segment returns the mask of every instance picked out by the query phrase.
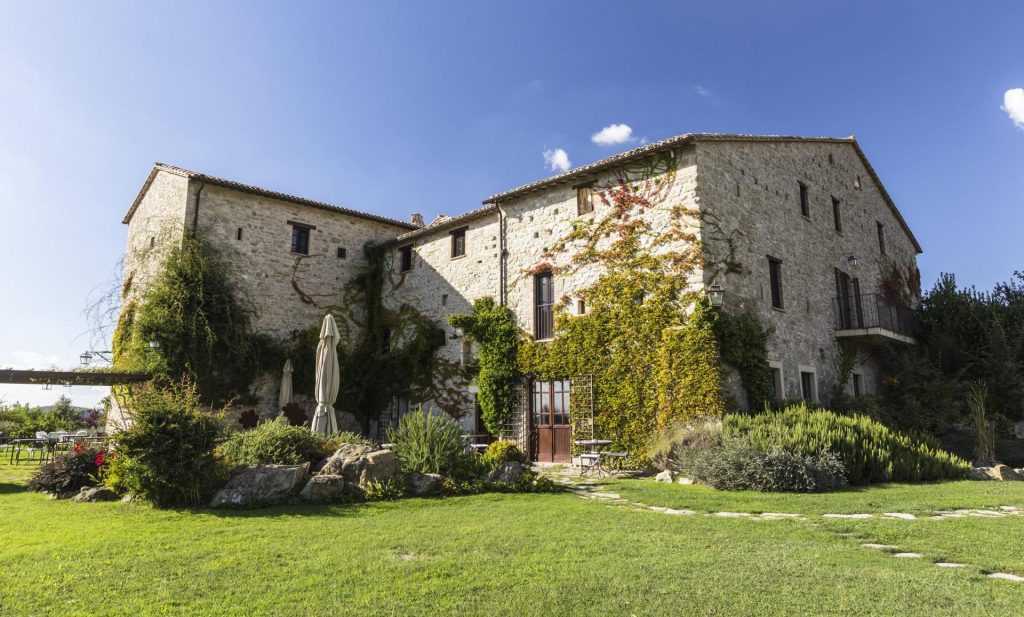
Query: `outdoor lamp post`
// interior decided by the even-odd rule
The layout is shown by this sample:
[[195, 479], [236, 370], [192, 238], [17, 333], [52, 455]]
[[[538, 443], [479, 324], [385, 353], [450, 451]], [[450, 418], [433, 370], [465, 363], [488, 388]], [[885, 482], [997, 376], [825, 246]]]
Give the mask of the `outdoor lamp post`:
[[707, 289], [707, 295], [712, 307], [717, 309], [722, 307], [724, 300], [724, 296], [725, 292], [723, 288], [719, 283], [715, 282]]

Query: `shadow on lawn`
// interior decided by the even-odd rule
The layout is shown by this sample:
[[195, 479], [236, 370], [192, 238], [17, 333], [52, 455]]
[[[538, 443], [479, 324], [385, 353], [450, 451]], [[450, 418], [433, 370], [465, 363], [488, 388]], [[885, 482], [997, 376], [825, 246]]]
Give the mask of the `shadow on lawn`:
[[17, 483], [4, 482], [0, 482], [0, 495], [9, 494], [19, 493], [28, 491], [27, 487], [23, 484]]

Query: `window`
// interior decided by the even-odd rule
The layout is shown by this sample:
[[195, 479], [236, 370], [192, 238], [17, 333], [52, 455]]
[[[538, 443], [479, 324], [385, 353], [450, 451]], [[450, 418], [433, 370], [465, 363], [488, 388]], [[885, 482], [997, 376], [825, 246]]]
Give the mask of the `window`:
[[591, 186], [582, 186], [577, 188], [577, 209], [579, 215], [591, 213], [594, 211], [592, 191]]
[[316, 229], [315, 226], [305, 224], [292, 221], [287, 221], [292, 227], [291, 252], [299, 254], [309, 254], [309, 248], [310, 230]]
[[814, 404], [818, 402], [817, 391], [816, 372], [812, 368], [800, 367], [801, 391], [801, 395], [803, 399]]
[[857, 373], [853, 373], [852, 375], [853, 395], [855, 399], [861, 399], [863, 396], [863, 376]]
[[461, 342], [461, 365], [465, 367], [471, 364], [473, 360], [472, 347], [472, 343], [466, 339]]
[[155, 246], [155, 236], [152, 236], [151, 235], [149, 244], [150, 248], [151, 248]]
[[553, 310], [554, 300], [553, 277], [552, 273], [547, 272], [536, 275], [535, 280], [535, 339], [540, 340], [550, 339], [553, 335]]
[[832, 197], [832, 205], [835, 231], [838, 233], [842, 233], [842, 225], [841, 208], [839, 199]]
[[862, 187], [862, 183], [861, 178], [858, 174], [855, 178], [855, 180], [854, 185], [855, 189], [860, 190]]
[[533, 402], [533, 426], [564, 426], [570, 424], [570, 380], [556, 380], [554, 381], [535, 381], [532, 386]]
[[581, 298], [577, 300], [577, 311], [578, 315], [583, 315], [586, 313], [586, 309], [585, 300]]
[[807, 218], [810, 218], [810, 214], [808, 194], [808, 188], [804, 183], [800, 182], [799, 185], [799, 194], [801, 215]]
[[785, 390], [783, 368], [782, 362], [777, 361], [770, 361], [769, 364], [771, 370], [774, 394], [775, 399], [780, 401], [785, 399]]
[[879, 249], [881, 255], [886, 255], [886, 246], [885, 239], [884, 226], [881, 222], [877, 222], [877, 229]]
[[782, 285], [782, 260], [768, 256], [771, 294], [771, 303], [773, 308], [780, 309], [784, 309], [784, 303]]
[[342, 259], [346, 259], [347, 257], [347, 249], [343, 247], [338, 247], [336, 252], [337, 258]]
[[451, 232], [451, 257], [454, 258], [465, 256], [466, 243], [466, 228], [462, 228]]
[[405, 273], [411, 271], [412, 267], [412, 245], [408, 245], [399, 248], [399, 272]]
[[243, 229], [242, 227], [238, 227], [236, 231], [236, 240], [240, 242], [243, 238]]
[[441, 305], [443, 306], [447, 306], [448, 298], [448, 294], [442, 294], [441, 301]]

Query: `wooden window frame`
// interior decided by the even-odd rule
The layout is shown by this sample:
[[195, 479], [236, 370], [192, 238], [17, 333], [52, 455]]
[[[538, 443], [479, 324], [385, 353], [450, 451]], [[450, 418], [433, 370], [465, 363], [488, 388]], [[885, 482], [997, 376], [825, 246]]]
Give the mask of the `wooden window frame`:
[[468, 227], [461, 227], [450, 232], [451, 244], [451, 258], [454, 259], [464, 257], [466, 254], [466, 238]]
[[[803, 399], [810, 403], [819, 404], [819, 396], [817, 378], [817, 372], [815, 366], [805, 365], [797, 366], [800, 377], [800, 394]], [[811, 375], [810, 383], [812, 388], [809, 398], [804, 388], [804, 375]]]
[[[534, 278], [534, 332], [536, 340], [551, 340], [554, 336], [554, 274], [550, 271], [545, 271], [536, 274]], [[548, 296], [545, 302], [543, 286], [547, 280]]]
[[296, 254], [309, 255], [310, 237], [310, 231], [316, 227], [290, 222], [292, 228], [291, 247], [291, 253]]
[[[782, 260], [768, 254], [767, 258], [769, 266], [769, 284], [770, 292], [769, 297], [772, 308], [779, 310], [785, 310], [784, 287], [784, 280], [782, 268], [783, 264]], [[777, 296], [778, 302], [775, 301]]]
[[592, 185], [588, 184], [575, 187], [576, 191], [577, 214], [580, 215], [590, 214], [594, 212], [593, 195]]
[[413, 251], [413, 245], [409, 244], [398, 248], [399, 258], [399, 273], [407, 273], [411, 271], [413, 266], [413, 259], [412, 255]]
[[[785, 375], [784, 366], [781, 361], [769, 361], [769, 366], [772, 371], [773, 384], [774, 394], [777, 400], [785, 400]], [[775, 371], [778, 371], [778, 381], [775, 380]]]

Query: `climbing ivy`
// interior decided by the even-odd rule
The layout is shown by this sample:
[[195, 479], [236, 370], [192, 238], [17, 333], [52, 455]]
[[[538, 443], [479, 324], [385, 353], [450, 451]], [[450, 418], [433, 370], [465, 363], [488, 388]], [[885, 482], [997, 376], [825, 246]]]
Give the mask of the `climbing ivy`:
[[725, 400], [721, 376], [719, 352], [715, 334], [716, 324], [721, 320], [705, 297], [695, 303], [694, 310], [684, 328], [668, 328], [663, 331], [662, 343], [658, 351], [659, 368], [658, 379], [659, 404], [658, 409], [658, 428], [663, 428], [675, 422], [706, 416], [721, 416], [725, 411]]
[[194, 382], [204, 405], [220, 405], [232, 399], [251, 400], [250, 387], [256, 377], [270, 366], [264, 361], [274, 355], [274, 343], [253, 331], [255, 309], [247, 296], [233, 284], [234, 277], [226, 260], [199, 233], [190, 233], [169, 248], [144, 290], [123, 306], [113, 337], [113, 366], [118, 369], [151, 373], [155, 387], [168, 387], [184, 379]]
[[508, 420], [514, 397], [514, 389], [519, 373], [516, 362], [520, 336], [513, 312], [507, 307], [498, 305], [491, 297], [485, 297], [474, 302], [472, 313], [451, 315], [449, 319], [451, 325], [462, 329], [469, 340], [479, 343], [479, 351], [476, 360], [465, 368], [465, 377], [475, 381], [478, 388], [478, 399], [484, 424], [492, 435], [499, 435], [501, 428]]
[[768, 359], [767, 346], [768, 333], [755, 315], [748, 313], [737, 315], [721, 312], [714, 324], [714, 332], [718, 342], [722, 360], [735, 368], [738, 372], [747, 396], [748, 409], [753, 412], [761, 411], [774, 400], [774, 385]]

